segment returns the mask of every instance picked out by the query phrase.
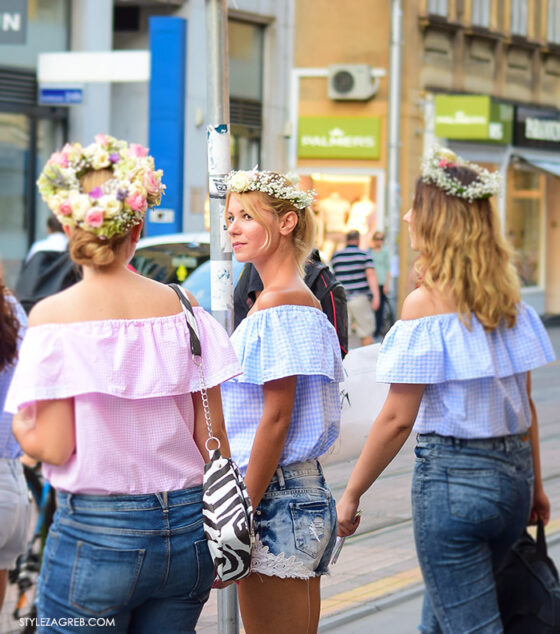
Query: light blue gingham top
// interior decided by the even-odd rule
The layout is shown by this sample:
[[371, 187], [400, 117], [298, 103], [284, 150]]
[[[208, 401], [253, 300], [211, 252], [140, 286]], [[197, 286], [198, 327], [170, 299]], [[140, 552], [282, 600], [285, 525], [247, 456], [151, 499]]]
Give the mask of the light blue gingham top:
[[531, 421], [526, 385], [528, 371], [554, 360], [555, 356], [548, 336], [539, 317], [532, 307], [521, 302], [514, 328], [501, 327], [487, 333], [476, 317], [472, 315], [472, 331], [468, 330], [455, 312], [396, 322], [385, 338], [378, 358], [377, 369], [377, 382], [388, 383], [427, 384], [413, 430], [418, 433], [433, 433], [461, 438], [484, 438], [523, 433], [529, 428]]
[[[11, 430], [13, 414], [4, 411], [4, 407], [9, 387], [15, 370], [16, 365], [15, 363], [5, 368], [0, 374], [0, 458], [17, 458], [22, 455], [22, 451]], [[17, 318], [20, 324], [18, 347], [20, 346], [27, 326], [27, 317], [22, 307], [12, 295], [6, 295], [7, 301], [11, 303]]]
[[244, 319], [232, 335], [231, 341], [244, 373], [221, 385], [224, 414], [232, 456], [244, 474], [245, 473], [258, 424], [263, 413], [264, 401], [262, 385], [266, 382], [285, 377], [297, 375], [295, 399], [287, 438], [279, 464], [286, 465], [320, 457], [340, 435], [340, 412], [339, 383], [344, 379], [339, 344], [335, 330], [324, 313], [312, 306], [282, 305], [258, 311]]

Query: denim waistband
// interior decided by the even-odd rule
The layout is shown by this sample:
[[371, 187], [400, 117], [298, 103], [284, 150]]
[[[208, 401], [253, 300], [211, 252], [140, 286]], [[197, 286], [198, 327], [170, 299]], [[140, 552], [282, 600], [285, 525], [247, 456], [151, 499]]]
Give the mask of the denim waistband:
[[65, 508], [71, 513], [78, 511], [100, 511], [101, 509], [111, 511], [129, 511], [159, 509], [164, 509], [187, 504], [201, 503], [202, 497], [202, 486], [198, 486], [187, 489], [168, 492], [161, 492], [150, 494], [131, 494], [101, 495], [79, 494], [57, 491], [57, 500], [59, 508]]
[[467, 439], [448, 436], [443, 436], [435, 433], [421, 434], [417, 434], [417, 442], [422, 443], [435, 444], [458, 447], [486, 450], [514, 451], [528, 446], [529, 436], [529, 431], [525, 433], [488, 438], [474, 439]]
[[323, 471], [319, 461], [314, 459], [303, 462], [298, 462], [283, 466], [279, 465], [271, 479], [269, 486], [273, 485], [277, 485], [281, 488], [284, 488], [285, 482], [287, 480], [300, 477], [311, 476], [316, 476], [323, 477]]

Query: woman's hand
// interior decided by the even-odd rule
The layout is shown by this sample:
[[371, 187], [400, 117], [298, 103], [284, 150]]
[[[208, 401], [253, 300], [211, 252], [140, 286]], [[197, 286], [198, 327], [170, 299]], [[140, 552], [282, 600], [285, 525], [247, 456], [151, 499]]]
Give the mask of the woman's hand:
[[234, 582], [233, 580], [227, 581], [223, 581], [216, 577], [212, 585], [212, 589], [224, 589], [233, 584]]
[[337, 505], [338, 529], [337, 534], [341, 537], [347, 537], [354, 534], [360, 523], [360, 517], [358, 514], [359, 498], [355, 499], [350, 498], [348, 495], [344, 494]]
[[541, 518], [545, 526], [548, 524], [550, 517], [550, 502], [542, 487], [535, 491], [533, 497], [533, 501], [528, 524], [531, 525], [535, 525], [538, 519]]

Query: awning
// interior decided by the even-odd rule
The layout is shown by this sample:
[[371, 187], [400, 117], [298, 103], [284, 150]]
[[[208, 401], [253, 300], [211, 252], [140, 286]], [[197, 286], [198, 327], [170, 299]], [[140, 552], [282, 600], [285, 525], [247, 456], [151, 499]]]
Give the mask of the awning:
[[553, 175], [560, 178], [560, 160], [552, 160], [536, 159], [527, 156], [516, 154], [514, 158], [530, 165], [535, 168]]

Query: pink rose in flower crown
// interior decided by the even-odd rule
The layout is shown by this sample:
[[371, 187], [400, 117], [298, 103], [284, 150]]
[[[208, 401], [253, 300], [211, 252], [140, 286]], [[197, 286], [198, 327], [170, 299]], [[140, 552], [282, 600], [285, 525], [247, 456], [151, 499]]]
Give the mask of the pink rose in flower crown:
[[104, 134], [96, 134], [94, 138], [96, 143], [104, 147], [108, 147], [108, 140], [106, 135]]
[[144, 212], [147, 208], [147, 202], [145, 197], [138, 193], [136, 193], [126, 198], [125, 203], [134, 211], [139, 211]]
[[150, 171], [144, 174], [143, 179], [143, 184], [148, 194], [152, 195], [158, 192], [160, 185], [159, 181], [156, 178], [154, 172]]
[[98, 208], [94, 207], [87, 212], [85, 217], [85, 221], [88, 225], [92, 227], [97, 228], [102, 226], [104, 221], [104, 215], [102, 210]]
[[72, 213], [72, 208], [69, 199], [67, 199], [61, 203], [58, 209], [59, 213], [62, 215], [66, 216], [70, 216]]
[[55, 164], [64, 167], [68, 167], [68, 155], [63, 152], [54, 152], [51, 156], [47, 164]]
[[135, 143], [130, 143], [128, 151], [130, 156], [138, 157], [142, 157], [147, 156], [148, 152], [148, 149], [139, 144]]

